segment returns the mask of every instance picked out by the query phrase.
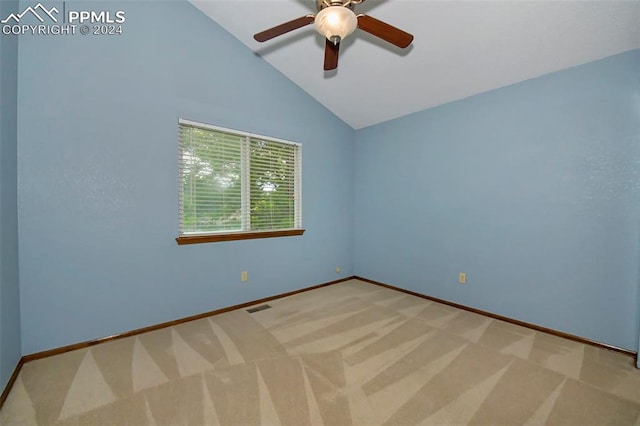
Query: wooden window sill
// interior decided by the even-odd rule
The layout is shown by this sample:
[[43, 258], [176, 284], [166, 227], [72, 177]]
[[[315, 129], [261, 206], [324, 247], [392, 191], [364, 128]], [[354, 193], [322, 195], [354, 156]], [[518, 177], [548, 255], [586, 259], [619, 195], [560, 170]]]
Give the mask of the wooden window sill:
[[205, 243], [251, 239], [269, 238], [276, 237], [297, 236], [301, 235], [306, 231], [303, 229], [292, 229], [290, 230], [260, 231], [258, 232], [245, 232], [198, 235], [192, 235], [180, 236], [176, 238], [178, 245], [196, 244]]

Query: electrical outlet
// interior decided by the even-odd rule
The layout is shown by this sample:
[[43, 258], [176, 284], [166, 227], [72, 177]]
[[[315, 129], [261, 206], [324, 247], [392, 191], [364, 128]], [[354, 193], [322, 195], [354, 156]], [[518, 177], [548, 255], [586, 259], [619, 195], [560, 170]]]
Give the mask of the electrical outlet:
[[248, 281], [248, 271], [242, 271], [241, 274], [241, 281], [244, 282]]
[[466, 273], [462, 272], [460, 273], [459, 274], [459, 283], [462, 284], [466, 284]]
[[340, 265], [339, 267], [338, 265], [335, 269], [336, 273], [340, 273], [341, 271]]

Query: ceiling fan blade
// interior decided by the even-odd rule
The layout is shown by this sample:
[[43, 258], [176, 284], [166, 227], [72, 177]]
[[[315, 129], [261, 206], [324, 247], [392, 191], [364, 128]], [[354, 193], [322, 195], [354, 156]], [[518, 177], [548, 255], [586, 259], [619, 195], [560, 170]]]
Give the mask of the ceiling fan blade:
[[401, 48], [405, 48], [409, 46], [413, 40], [414, 36], [391, 25], [367, 15], [358, 15], [358, 28], [384, 40]]
[[335, 44], [326, 38], [325, 51], [324, 66], [324, 70], [327, 71], [336, 69], [338, 65], [339, 49], [340, 43]]
[[315, 20], [315, 15], [307, 15], [302, 17], [292, 20], [271, 28], [261, 32], [254, 35], [254, 39], [259, 42], [263, 42], [310, 24]]

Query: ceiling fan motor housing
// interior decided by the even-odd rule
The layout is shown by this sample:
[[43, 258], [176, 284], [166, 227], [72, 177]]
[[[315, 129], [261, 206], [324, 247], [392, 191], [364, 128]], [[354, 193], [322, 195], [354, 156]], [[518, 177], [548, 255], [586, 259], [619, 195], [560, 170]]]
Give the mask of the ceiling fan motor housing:
[[354, 5], [359, 4], [366, 0], [316, 0], [316, 4], [317, 12], [327, 7], [332, 6], [340, 6], [347, 7], [353, 9]]

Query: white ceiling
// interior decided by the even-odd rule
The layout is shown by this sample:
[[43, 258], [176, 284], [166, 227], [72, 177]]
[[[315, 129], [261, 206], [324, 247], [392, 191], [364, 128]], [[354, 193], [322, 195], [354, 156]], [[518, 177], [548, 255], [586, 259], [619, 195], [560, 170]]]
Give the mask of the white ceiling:
[[413, 34], [415, 39], [411, 47], [403, 51], [359, 30], [342, 42], [338, 70], [323, 72], [324, 40], [310, 25], [264, 43], [258, 43], [252, 38], [253, 34], [287, 21], [315, 12], [315, 0], [190, 0], [201, 10], [352, 127], [357, 129], [500, 87], [640, 47], [640, 1], [519, 1], [488, 1], [368, 0], [356, 6], [355, 13], [365, 13]]

